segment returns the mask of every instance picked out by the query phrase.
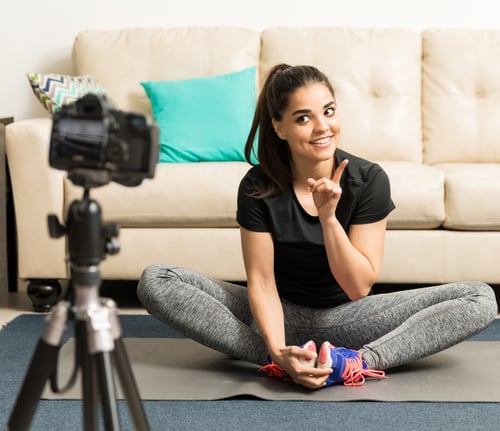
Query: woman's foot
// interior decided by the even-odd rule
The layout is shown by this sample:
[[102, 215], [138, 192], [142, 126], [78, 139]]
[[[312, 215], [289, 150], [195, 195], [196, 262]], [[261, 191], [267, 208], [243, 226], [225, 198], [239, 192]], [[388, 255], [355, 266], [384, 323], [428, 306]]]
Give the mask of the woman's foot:
[[359, 386], [363, 385], [365, 381], [365, 377], [382, 378], [386, 378], [384, 371], [370, 369], [362, 358], [360, 352], [342, 347], [336, 347], [328, 342], [324, 342], [321, 346], [315, 367], [323, 369], [331, 367], [334, 371], [329, 376], [325, 384], [329, 386], [342, 383], [346, 386]]

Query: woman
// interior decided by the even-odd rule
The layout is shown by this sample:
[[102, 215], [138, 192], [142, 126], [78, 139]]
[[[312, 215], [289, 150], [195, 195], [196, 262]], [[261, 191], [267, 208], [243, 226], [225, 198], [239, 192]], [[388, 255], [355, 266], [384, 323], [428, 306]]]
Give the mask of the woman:
[[139, 283], [138, 294], [145, 308], [159, 319], [200, 343], [232, 356], [263, 365], [261, 369], [269, 375], [292, 381], [309, 388], [318, 388], [338, 383], [353, 385], [363, 384], [365, 377], [384, 377], [383, 370], [430, 355], [460, 342], [484, 329], [496, 317], [497, 307], [494, 291], [482, 282], [463, 282], [379, 295], [370, 294], [381, 268], [387, 218], [393, 207], [387, 175], [378, 165], [347, 153], [338, 148], [341, 130], [334, 92], [326, 76], [314, 67], [280, 64], [271, 69], [260, 94], [251, 130], [246, 145], [245, 154], [249, 163], [255, 151], [254, 142], [258, 133], [258, 165], [251, 168], [241, 182], [238, 195], [237, 219], [240, 225], [243, 254], [247, 276], [247, 287], [211, 279], [187, 269], [166, 265], [153, 265], [145, 270]]

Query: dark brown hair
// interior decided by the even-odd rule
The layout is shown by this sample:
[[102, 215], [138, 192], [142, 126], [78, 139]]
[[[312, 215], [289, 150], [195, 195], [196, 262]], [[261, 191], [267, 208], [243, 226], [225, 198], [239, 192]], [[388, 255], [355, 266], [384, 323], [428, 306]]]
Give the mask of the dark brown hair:
[[334, 97], [333, 88], [326, 75], [313, 66], [300, 65], [292, 66], [285, 64], [278, 64], [269, 71], [258, 99], [252, 125], [245, 146], [245, 158], [250, 164], [255, 165], [252, 161], [252, 155], [255, 155], [255, 139], [257, 135], [257, 159], [268, 180], [251, 194], [256, 197], [263, 197], [275, 195], [285, 191], [293, 180], [291, 169], [291, 155], [288, 145], [277, 136], [272, 124], [272, 119], [281, 121], [283, 111], [287, 108], [291, 94], [300, 88], [315, 82], [325, 84]]

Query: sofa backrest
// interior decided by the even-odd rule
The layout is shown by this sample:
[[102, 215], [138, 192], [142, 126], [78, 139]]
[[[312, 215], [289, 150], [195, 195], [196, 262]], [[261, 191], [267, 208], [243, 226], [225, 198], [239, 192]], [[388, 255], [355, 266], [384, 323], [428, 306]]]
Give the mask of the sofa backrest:
[[99, 31], [95, 30], [84, 31], [78, 34], [73, 46], [73, 63], [78, 75], [90, 75], [97, 79], [106, 89], [117, 106], [122, 110], [151, 114], [150, 104], [140, 82], [150, 80], [172, 80], [212, 76], [241, 70], [253, 66], [258, 66], [260, 51], [260, 32], [248, 29], [217, 27], [190, 27], [188, 28], [137, 28]]
[[423, 47], [423, 121], [424, 161], [428, 164], [454, 162], [490, 162], [500, 162], [500, 30], [448, 29], [429, 29], [422, 33]]
[[371, 160], [396, 160], [421, 162], [422, 157], [421, 112], [421, 34], [411, 30], [387, 29], [307, 28], [272, 28], [262, 31], [261, 76], [265, 74], [274, 64], [283, 62], [291, 64], [311, 64], [316, 66], [330, 78], [335, 91], [342, 128], [341, 148]]
[[73, 62], [78, 75], [91, 75], [104, 85], [120, 109], [151, 114], [150, 104], [140, 82], [148, 80], [180, 79], [211, 76], [259, 65], [260, 83], [274, 64], [285, 62], [291, 64], [313, 64], [329, 75], [335, 90], [342, 127], [341, 147], [348, 151], [374, 161], [423, 161], [430, 164], [452, 162], [500, 162], [500, 123], [498, 116], [500, 107], [500, 30], [429, 29], [422, 32], [409, 29], [311, 28], [270, 28], [260, 31], [241, 28], [215, 27], [188, 27], [184, 28], [139, 28], [83, 32], [78, 35], [73, 46]]
[[259, 64], [261, 82], [271, 66], [279, 62], [316, 65], [329, 76], [335, 89], [343, 128], [342, 147], [358, 155], [374, 160], [405, 160], [418, 162], [422, 160], [421, 117], [421, 37], [419, 33], [409, 30], [317, 28], [304, 29], [284, 28], [271, 28], [261, 32], [249, 29], [217, 27], [191, 27], [187, 28], [145, 28], [82, 32], [76, 38], [73, 49], [73, 61], [78, 75], [91, 75], [103, 84], [118, 107], [125, 110], [150, 113], [150, 104], [139, 82], [147, 80], [180, 79], [213, 75], [235, 71]]

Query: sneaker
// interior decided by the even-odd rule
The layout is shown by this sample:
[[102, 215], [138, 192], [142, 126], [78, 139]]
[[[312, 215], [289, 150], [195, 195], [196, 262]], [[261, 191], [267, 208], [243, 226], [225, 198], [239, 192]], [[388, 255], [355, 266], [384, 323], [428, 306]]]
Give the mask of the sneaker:
[[324, 342], [321, 346], [316, 365], [319, 369], [331, 368], [334, 370], [329, 376], [326, 382], [327, 387], [341, 382], [346, 386], [359, 386], [363, 385], [365, 381], [365, 377], [385, 378], [385, 372], [368, 368], [367, 364], [362, 358], [361, 354], [357, 351], [340, 347], [336, 347], [328, 342]]
[[[265, 365], [261, 367], [258, 371], [263, 372], [269, 376], [272, 377], [278, 378], [285, 381], [293, 381], [289, 374], [282, 368], [271, 360], [269, 357]], [[316, 345], [314, 341], [311, 340], [300, 346], [301, 348], [309, 350], [315, 353], [317, 352]], [[302, 360], [300, 362], [305, 365], [313, 367], [316, 365], [316, 360], [314, 358], [308, 361]]]
[[[312, 352], [317, 353], [316, 343], [312, 340], [310, 340], [300, 347], [303, 349], [309, 350]], [[299, 362], [310, 367], [315, 367], [316, 365], [316, 357], [312, 358], [313, 359], [307, 360], [301, 359]]]

